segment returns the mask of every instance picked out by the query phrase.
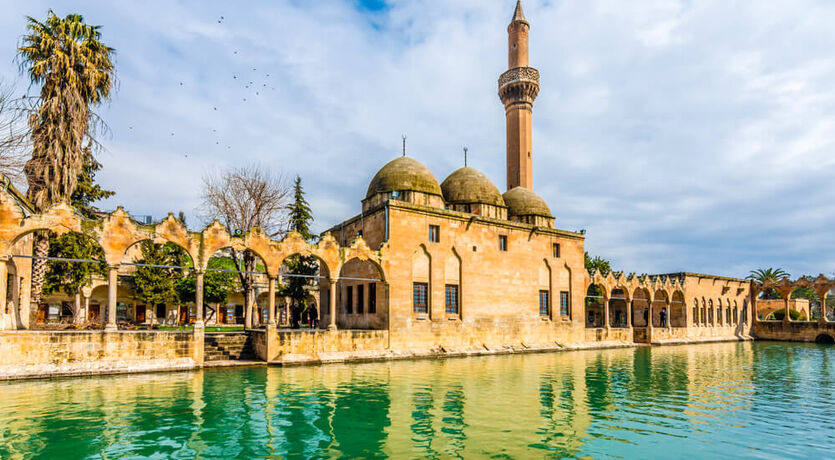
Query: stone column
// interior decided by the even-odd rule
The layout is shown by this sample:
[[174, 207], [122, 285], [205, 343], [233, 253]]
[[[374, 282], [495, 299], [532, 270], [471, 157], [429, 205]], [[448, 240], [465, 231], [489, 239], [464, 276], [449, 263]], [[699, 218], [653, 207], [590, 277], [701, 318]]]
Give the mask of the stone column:
[[6, 264], [9, 259], [7, 255], [0, 257], [0, 330], [5, 323], [5, 315], [6, 317], [8, 291], [13, 286], [8, 286], [7, 282], [8, 278], [8, 269]]
[[625, 300], [626, 306], [627, 322], [626, 324], [629, 329], [632, 329], [633, 325], [633, 319], [632, 317], [633, 313], [632, 302], [629, 298]]
[[610, 300], [604, 297], [603, 301], [604, 309], [604, 326], [607, 331], [610, 329], [610, 321], [609, 314], [610, 304]]
[[669, 332], [672, 333], [672, 303], [670, 299], [669, 298], [665, 301], [666, 315], [666, 326]]
[[330, 281], [329, 307], [329, 321], [328, 330], [334, 331], [337, 329], [336, 320], [336, 305], [337, 283], [337, 279], [332, 278], [328, 280]]
[[204, 327], [203, 315], [204, 293], [204, 270], [198, 270], [195, 272], [196, 276], [195, 296], [196, 312], [195, 327]]
[[85, 316], [84, 320], [85, 322], [89, 320], [89, 313], [90, 299], [90, 295], [86, 292], [84, 292], [84, 312]]
[[[826, 296], [830, 290], [828, 289], [815, 290], [820, 299], [820, 306], [818, 322], [819, 324], [823, 324], [827, 322], [826, 315], [827, 310], [826, 309]], [[811, 313], [811, 307], [810, 309], [810, 315]]]
[[276, 326], [275, 311], [275, 301], [276, 279], [275, 277], [270, 276], [268, 282], [268, 326]]
[[785, 308], [785, 315], [783, 321], [784, 322], [791, 322], [790, 313], [790, 309], [789, 305], [790, 299], [789, 300], [790, 295], [783, 295], [784, 304]]
[[116, 323], [117, 305], [117, 293], [118, 273], [119, 265], [110, 265], [108, 268], [108, 301], [107, 322], [105, 327], [105, 331], [114, 332], [118, 330]]

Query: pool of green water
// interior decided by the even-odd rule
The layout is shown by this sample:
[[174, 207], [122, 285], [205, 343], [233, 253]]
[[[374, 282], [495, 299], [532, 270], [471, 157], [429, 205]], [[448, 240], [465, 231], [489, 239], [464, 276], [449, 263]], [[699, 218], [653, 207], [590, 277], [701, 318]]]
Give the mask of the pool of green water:
[[825, 458], [835, 456], [835, 347], [762, 342], [720, 344], [322, 366], [318, 367], [221, 369], [190, 372], [0, 383], [0, 458], [180, 458], [343, 457], [450, 458], [563, 458]]

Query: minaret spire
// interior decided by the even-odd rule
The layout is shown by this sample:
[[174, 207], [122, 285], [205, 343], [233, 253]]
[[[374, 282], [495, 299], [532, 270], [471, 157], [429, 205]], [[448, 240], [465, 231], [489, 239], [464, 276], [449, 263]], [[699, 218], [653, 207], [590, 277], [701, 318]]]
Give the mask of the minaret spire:
[[521, 3], [521, 0], [517, 0], [517, 2], [513, 17], [511, 21], [511, 23], [519, 21], [523, 22], [527, 22], [524, 15]]
[[508, 27], [508, 70], [501, 75], [498, 82], [499, 94], [506, 110], [507, 182], [508, 190], [518, 186], [532, 189], [532, 107], [539, 90], [539, 74], [537, 70], [529, 66], [529, 25], [522, 10], [521, 0], [517, 0], [515, 11]]

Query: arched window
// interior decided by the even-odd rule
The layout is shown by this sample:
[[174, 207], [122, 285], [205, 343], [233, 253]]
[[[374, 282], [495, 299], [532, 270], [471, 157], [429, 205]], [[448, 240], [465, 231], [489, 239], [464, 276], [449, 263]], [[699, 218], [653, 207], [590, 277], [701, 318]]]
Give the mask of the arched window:
[[702, 303], [701, 313], [700, 318], [700, 323], [702, 326], [706, 325], [707, 319], [707, 314], [706, 303], [703, 297], [701, 304]]
[[735, 325], [739, 325], [739, 314], [737, 301], [735, 299], [734, 303], [733, 320]]
[[698, 308], [699, 304], [698, 299], [694, 299], [694, 305], [692, 311], [692, 321], [694, 325], [699, 323], [699, 317], [698, 313], [699, 313]]
[[715, 315], [713, 301], [714, 300], [710, 299], [708, 301], [708, 322], [710, 325], [714, 325], [714, 321]]

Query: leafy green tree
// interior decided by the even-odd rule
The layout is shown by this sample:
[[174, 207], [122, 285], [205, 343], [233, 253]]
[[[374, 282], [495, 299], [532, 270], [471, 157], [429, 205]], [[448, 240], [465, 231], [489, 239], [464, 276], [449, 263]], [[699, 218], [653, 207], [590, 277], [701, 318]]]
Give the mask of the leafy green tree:
[[[764, 285], [767, 282], [777, 282], [784, 278], [789, 277], [789, 274], [780, 268], [759, 268], [750, 272], [746, 279], [757, 281]], [[767, 300], [780, 299], [781, 297], [778, 291], [773, 288], [768, 288], [762, 292], [762, 299]]]
[[85, 147], [84, 151], [82, 172], [78, 175], [76, 187], [70, 198], [70, 204], [84, 216], [88, 218], [96, 218], [97, 214], [102, 211], [92, 204], [98, 201], [115, 195], [114, 191], [103, 189], [100, 185], [95, 182], [96, 173], [101, 169], [102, 165], [96, 160], [89, 147]]
[[612, 271], [611, 265], [609, 261], [598, 256], [592, 257], [586, 252], [584, 253], [585, 267], [588, 270], [594, 270], [599, 273], [606, 274]]
[[[85, 24], [82, 15], [72, 14], [60, 19], [49, 9], [46, 21], [42, 22], [27, 16], [27, 33], [23, 36], [18, 53], [21, 71], [27, 73], [32, 84], [40, 85], [40, 97], [29, 119], [29, 126], [32, 143], [32, 157], [25, 163], [24, 170], [28, 184], [27, 197], [40, 213], [59, 201], [68, 201], [76, 190], [78, 177], [84, 169], [85, 144], [90, 147], [96, 146], [93, 136], [99, 121], [91, 109], [109, 98], [115, 69], [112, 60], [113, 50], [101, 41], [100, 27]], [[33, 261], [31, 297], [33, 302], [39, 302], [46, 273], [46, 260], [37, 258]], [[43, 257], [49, 254], [48, 232], [35, 233], [34, 255]]]
[[[287, 258], [284, 262], [288, 274], [297, 275], [286, 278], [280, 290], [280, 295], [291, 299], [292, 316], [291, 320], [292, 326], [299, 326], [302, 315], [308, 308], [307, 302], [308, 288], [312, 283], [312, 276], [317, 274], [319, 270], [319, 265], [316, 257], [295, 254]], [[297, 232], [307, 241], [313, 241], [315, 237], [310, 230], [310, 226], [313, 220], [311, 208], [305, 198], [300, 177], [297, 176], [293, 185], [294, 198], [292, 203], [288, 206], [289, 220], [289, 230]]]
[[[50, 238], [49, 257], [88, 260], [97, 260], [101, 263], [92, 263], [61, 261], [51, 261], [44, 281], [44, 292], [50, 294], [62, 291], [75, 299], [76, 306], [79, 302], [79, 289], [90, 283], [94, 276], [104, 277], [107, 270], [103, 251], [100, 245], [92, 239], [79, 233], [70, 232], [59, 236], [51, 233]], [[78, 316], [79, 310], [74, 310], [75, 322], [79, 322], [83, 319]]]
[[[237, 288], [237, 275], [232, 272], [208, 271], [204, 274], [204, 302], [209, 303], [226, 303], [230, 294]], [[192, 273], [176, 282], [175, 288], [179, 301], [183, 303], [196, 301], [196, 276]], [[206, 268], [213, 269], [236, 270], [237, 266], [231, 258], [225, 257], [211, 257]]]
[[[184, 276], [182, 269], [166, 267], [146, 266], [137, 266], [132, 279], [133, 295], [135, 299], [154, 306], [174, 303], [178, 301], [179, 297], [176, 287], [178, 283]], [[140, 243], [141, 258], [135, 262], [142, 264], [169, 266], [191, 266], [191, 259], [182, 248], [172, 243], [155, 244], [151, 241], [147, 240]]]

